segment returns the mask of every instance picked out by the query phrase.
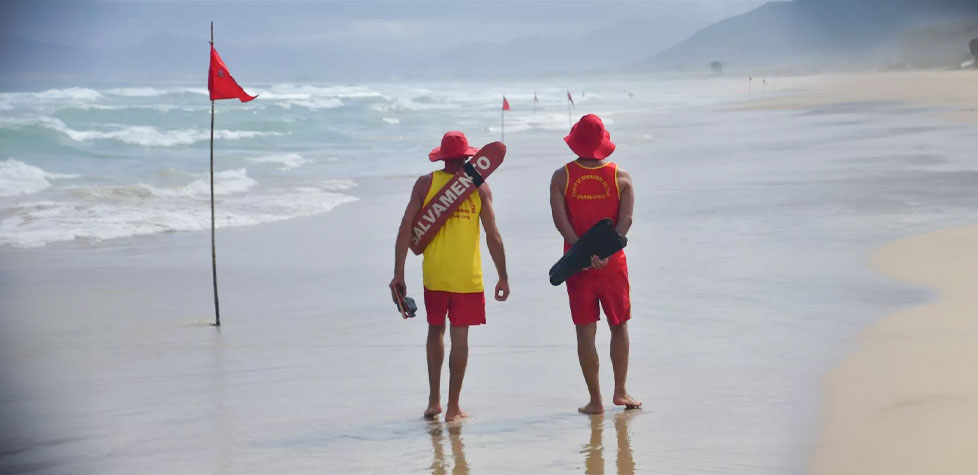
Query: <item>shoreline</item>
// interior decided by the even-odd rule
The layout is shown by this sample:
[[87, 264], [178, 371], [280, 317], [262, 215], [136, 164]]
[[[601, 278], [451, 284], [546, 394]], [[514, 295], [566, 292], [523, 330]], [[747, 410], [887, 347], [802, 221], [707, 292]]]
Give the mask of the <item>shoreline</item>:
[[974, 368], [978, 358], [978, 322], [973, 317], [978, 304], [978, 253], [973, 248], [978, 239], [978, 224], [936, 231], [887, 243], [872, 254], [871, 265], [877, 272], [905, 283], [927, 287], [936, 293], [936, 298], [925, 304], [897, 311], [876, 322], [858, 336], [856, 348], [824, 378], [820, 425], [809, 470], [813, 474], [917, 474], [921, 473], [966, 474], [978, 473], [978, 461], [973, 452], [974, 443], [978, 440], [978, 381], [974, 377]]
[[836, 104], [862, 102], [898, 102], [949, 109], [936, 114], [940, 118], [955, 122], [978, 123], [978, 96], [972, 91], [978, 91], [978, 70], [914, 70], [905, 71], [817, 75], [812, 76], [769, 78], [768, 91], [777, 96], [755, 99], [737, 106], [732, 110], [753, 111], [799, 110]]
[[[978, 302], [974, 289], [978, 287], [978, 224], [942, 228], [885, 243], [872, 252], [869, 268], [906, 286], [924, 287], [936, 295], [926, 302], [885, 315], [858, 333], [843, 360], [823, 376], [817, 431], [806, 473], [817, 475], [863, 474], [978, 473], [978, 458], [973, 455], [973, 446], [978, 440], [978, 382], [972, 375], [978, 359], [978, 322], [972, 318]], [[978, 90], [978, 75], [971, 71], [908, 71], [787, 78], [771, 92], [783, 94], [742, 104], [731, 111], [770, 111], [803, 110], [846, 103], [891, 102], [941, 108], [936, 117], [953, 122], [978, 124], [978, 96], [968, 92]]]

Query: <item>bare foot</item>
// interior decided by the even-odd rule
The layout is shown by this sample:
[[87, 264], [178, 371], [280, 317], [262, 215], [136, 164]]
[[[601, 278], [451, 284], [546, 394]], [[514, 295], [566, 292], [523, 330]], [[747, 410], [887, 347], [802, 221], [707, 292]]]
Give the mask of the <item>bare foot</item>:
[[642, 403], [635, 398], [626, 393], [622, 395], [617, 395], [613, 397], [613, 404], [620, 406], [625, 406], [625, 410], [638, 409], [642, 407]]
[[435, 419], [442, 411], [442, 409], [439, 402], [431, 402], [425, 410], [423, 416], [424, 419]]
[[456, 422], [466, 418], [470, 418], [470, 415], [462, 411], [460, 408], [450, 406], [445, 414], [445, 422]]
[[585, 414], [600, 414], [604, 412], [603, 405], [599, 402], [590, 401], [587, 405], [578, 408], [578, 412]]

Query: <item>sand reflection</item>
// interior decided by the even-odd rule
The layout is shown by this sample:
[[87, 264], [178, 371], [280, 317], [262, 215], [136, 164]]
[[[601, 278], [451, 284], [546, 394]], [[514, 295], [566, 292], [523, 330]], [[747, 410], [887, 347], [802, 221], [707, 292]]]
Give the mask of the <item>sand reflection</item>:
[[[614, 415], [614, 425], [617, 443], [616, 460], [616, 474], [631, 474], [635, 472], [636, 467], [631, 446], [629, 423], [640, 411], [627, 411]], [[590, 415], [590, 424], [591, 428], [589, 442], [583, 446], [582, 452], [585, 458], [585, 474], [605, 474], [605, 463], [603, 437], [605, 414]]]
[[603, 426], [605, 417], [603, 413], [590, 416], [590, 423], [591, 427], [590, 434], [590, 440], [584, 447], [582, 452], [585, 454], [585, 474], [604, 474], [603, 437]]
[[[461, 434], [462, 424], [445, 424], [436, 421], [429, 424], [429, 432], [431, 436], [433, 452], [433, 460], [430, 468], [433, 475], [445, 475], [449, 473], [456, 475], [467, 475], [470, 470], [465, 457], [463, 440]], [[450, 448], [450, 457], [446, 457], [444, 442], [446, 432], [448, 436], [448, 444]]]

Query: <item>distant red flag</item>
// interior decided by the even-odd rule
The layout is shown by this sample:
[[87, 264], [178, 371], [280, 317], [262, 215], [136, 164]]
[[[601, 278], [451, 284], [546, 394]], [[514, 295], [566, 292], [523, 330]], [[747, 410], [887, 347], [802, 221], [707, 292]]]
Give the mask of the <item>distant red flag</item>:
[[574, 102], [572, 97], [568, 90], [567, 93], [567, 98], [571, 105], [574, 105]]
[[534, 103], [538, 103], [539, 101], [537, 97], [537, 95], [538, 94], [534, 93]]
[[248, 95], [237, 83], [229, 73], [223, 61], [218, 54], [215, 48], [211, 44], [210, 63], [208, 78], [208, 88], [211, 100], [232, 99], [236, 98], [243, 102], [251, 101], [257, 97]]
[[506, 111], [511, 110], [510, 106], [508, 102], [505, 97], [504, 95], [503, 97], [503, 101], [502, 110]]

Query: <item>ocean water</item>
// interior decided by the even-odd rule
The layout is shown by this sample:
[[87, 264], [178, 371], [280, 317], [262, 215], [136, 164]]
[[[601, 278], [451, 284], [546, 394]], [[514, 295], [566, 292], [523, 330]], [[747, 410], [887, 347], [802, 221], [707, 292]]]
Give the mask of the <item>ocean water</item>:
[[[565, 84], [476, 84], [266, 85], [253, 103], [219, 102], [217, 156], [222, 328], [205, 326], [213, 312], [208, 234], [208, 201], [206, 188], [208, 103], [199, 88], [72, 89], [3, 95], [4, 195], [0, 285], [0, 423], [18, 429], [0, 435], [0, 466], [15, 471], [127, 473], [546, 473], [803, 474], [818, 425], [820, 378], [844, 357], [865, 325], [898, 308], [923, 302], [932, 295], [874, 274], [866, 265], [870, 251], [888, 240], [973, 221], [975, 199], [974, 125], [943, 122], [938, 109], [895, 103], [840, 104], [795, 111], [733, 111], [747, 95], [743, 80], [604, 79], [573, 87], [575, 117], [591, 111], [603, 116], [618, 147], [612, 158], [630, 172], [636, 185], [636, 215], [627, 246], [633, 305], [629, 389], [646, 404], [641, 412], [628, 414], [609, 406], [605, 417], [588, 418], [575, 412], [585, 400], [565, 291], [547, 284], [546, 273], [562, 246], [550, 220], [546, 186], [553, 170], [571, 158], [561, 139], [568, 129]], [[501, 94], [514, 106], [506, 121], [507, 162], [491, 178], [497, 217], [506, 245], [512, 295], [507, 303], [487, 302], [488, 325], [473, 330], [462, 406], [475, 417], [458, 428], [419, 420], [427, 395], [423, 319], [401, 320], [390, 301], [391, 246], [414, 177], [433, 168], [425, 157], [446, 129], [463, 129], [476, 145], [498, 139]], [[611, 391], [607, 330], [598, 329], [603, 391]], [[420, 259], [409, 257], [406, 272], [410, 295], [420, 298]], [[487, 287], [495, 276], [487, 253], [482, 253]], [[542, 101], [535, 115], [531, 109], [534, 89]]]
[[[113, 238], [205, 229], [210, 226], [208, 178], [210, 107], [206, 88], [199, 85], [155, 87], [137, 85], [111, 88], [71, 87], [39, 91], [0, 93], [0, 246], [36, 247], [58, 242], [96, 243]], [[247, 88], [260, 97], [244, 105], [235, 100], [217, 102], [215, 134], [215, 190], [218, 227], [246, 226], [323, 213], [357, 198], [354, 189], [361, 180], [421, 173], [427, 169], [423, 159], [447, 129], [465, 130], [476, 144], [499, 139], [501, 99], [505, 93], [514, 107], [504, 127], [510, 137], [542, 131], [558, 134], [568, 130], [566, 87], [543, 82], [535, 87], [522, 84], [259, 84]], [[717, 84], [674, 81], [655, 84], [638, 81], [596, 81], [575, 88], [574, 120], [584, 111], [672, 110], [729, 98]], [[532, 113], [534, 92], [541, 101]]]

